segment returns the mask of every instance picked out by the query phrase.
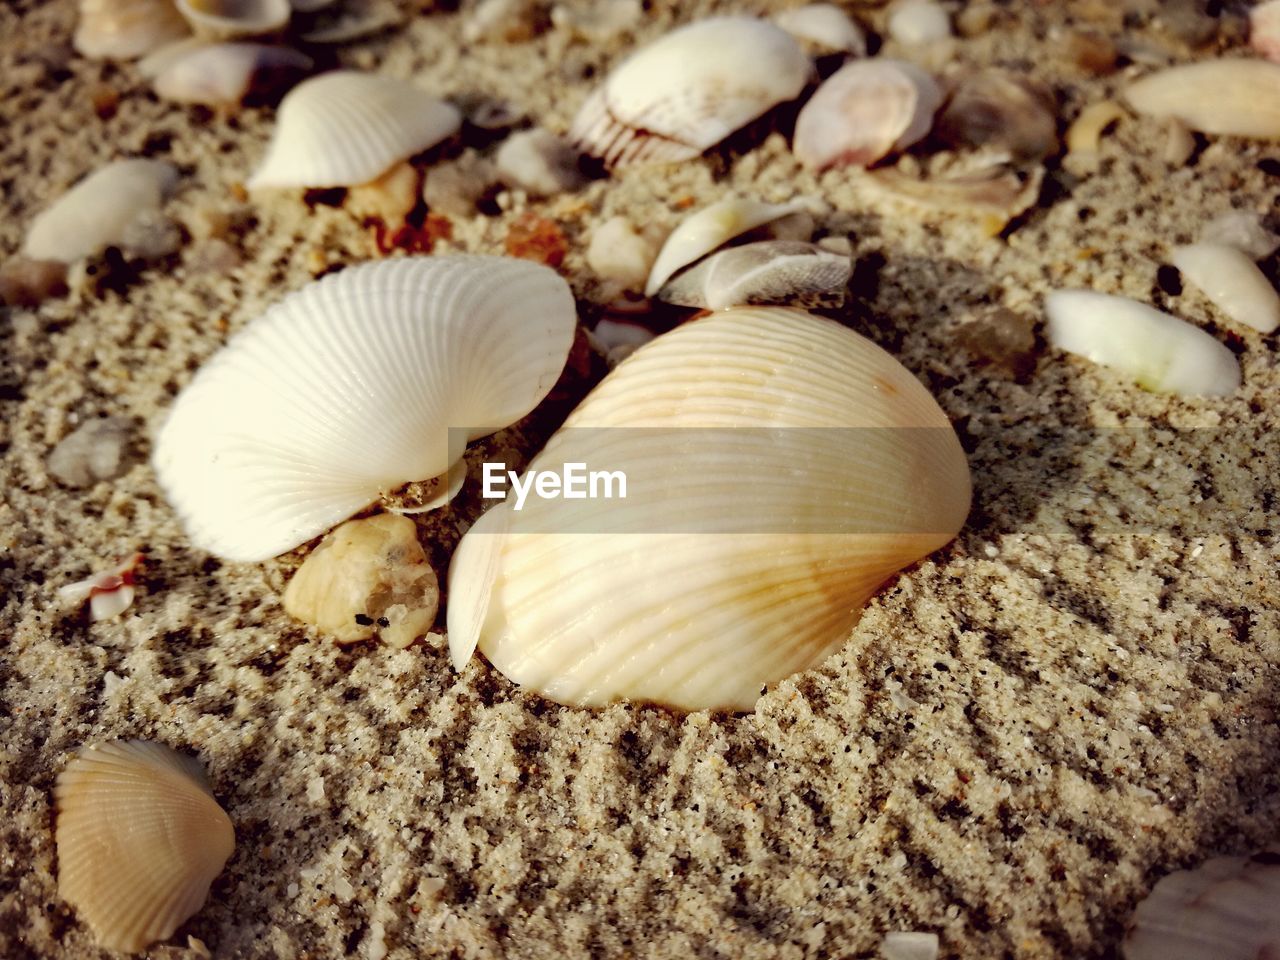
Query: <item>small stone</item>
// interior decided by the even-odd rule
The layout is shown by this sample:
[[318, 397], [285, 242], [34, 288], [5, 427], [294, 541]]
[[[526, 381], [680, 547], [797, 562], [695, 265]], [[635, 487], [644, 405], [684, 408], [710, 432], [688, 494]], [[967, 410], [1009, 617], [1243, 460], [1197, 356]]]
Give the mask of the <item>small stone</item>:
[[556, 28], [565, 30], [577, 37], [596, 43], [603, 43], [614, 39], [639, 24], [645, 14], [641, 0], [598, 0], [589, 6], [556, 5], [550, 13], [551, 22]]
[[114, 87], [104, 83], [99, 83], [92, 86], [89, 91], [89, 95], [95, 114], [99, 119], [108, 120], [115, 116], [119, 103], [119, 93]]
[[193, 212], [188, 222], [188, 227], [193, 236], [198, 239], [206, 239], [210, 238], [223, 239], [230, 233], [233, 225], [233, 218], [230, 212], [221, 208], [209, 207], [200, 207]]
[[603, 279], [617, 281], [629, 290], [643, 290], [660, 245], [637, 232], [629, 220], [622, 216], [615, 216], [602, 224], [593, 231], [586, 255], [588, 266]]
[[1203, 0], [1163, 0], [1156, 22], [1170, 35], [1193, 49], [1206, 45], [1218, 34], [1218, 21], [1208, 14]]
[[505, 239], [505, 250], [511, 256], [530, 260], [556, 268], [562, 263], [568, 251], [568, 244], [563, 232], [555, 222], [526, 211], [511, 225]]
[[1036, 343], [1032, 321], [1027, 317], [1002, 307], [995, 307], [987, 310], [959, 328], [955, 334], [956, 341], [961, 348], [981, 362], [1000, 367], [1020, 378], [1026, 377], [1033, 371], [1036, 360]]
[[161, 259], [177, 251], [182, 243], [182, 230], [172, 219], [157, 211], [145, 211], [133, 220], [124, 230], [121, 243], [122, 249], [132, 256], [145, 260], [156, 260]]
[[541, 127], [531, 130], [514, 133], [500, 147], [495, 158], [498, 174], [504, 183], [523, 190], [534, 196], [547, 197], [579, 188], [586, 180], [577, 167], [578, 154], [568, 142]]
[[112, 480], [122, 475], [130, 465], [129, 450], [132, 427], [130, 420], [114, 417], [89, 420], [58, 443], [49, 456], [47, 466], [50, 473], [59, 483], [69, 487], [85, 487], [101, 480]]
[[211, 238], [190, 247], [186, 257], [189, 268], [196, 272], [224, 273], [239, 267], [243, 261], [238, 249], [225, 240], [217, 238]]
[[368, 518], [349, 521], [334, 529], [306, 559], [288, 584], [284, 596], [284, 609], [293, 617], [311, 625], [343, 645], [370, 639], [376, 632], [383, 642], [402, 649], [427, 632], [435, 621], [439, 600], [438, 581], [417, 538], [414, 521], [395, 514], [381, 514]]
[[473, 152], [468, 152], [452, 163], [444, 164], [430, 168], [427, 172], [423, 188], [423, 198], [431, 211], [458, 218], [470, 218], [476, 214], [478, 206], [496, 181], [497, 174], [492, 164]]
[[884, 936], [881, 946], [881, 955], [884, 960], [936, 960], [940, 947], [938, 936], [934, 933], [918, 932], [891, 932]]
[[307, 783], [306, 792], [306, 796], [309, 802], [318, 803], [324, 800], [325, 796], [325, 789], [324, 780], [322, 776], [317, 775], [310, 778]]
[[68, 265], [59, 261], [31, 259], [16, 255], [0, 267], [0, 303], [9, 306], [35, 307], [50, 297], [63, 295], [68, 291], [67, 279]]

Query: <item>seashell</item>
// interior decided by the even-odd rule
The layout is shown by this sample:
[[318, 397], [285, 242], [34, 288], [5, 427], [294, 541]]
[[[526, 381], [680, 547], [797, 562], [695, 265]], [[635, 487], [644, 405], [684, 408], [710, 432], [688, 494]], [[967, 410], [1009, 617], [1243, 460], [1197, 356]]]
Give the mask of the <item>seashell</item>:
[[751, 709], [763, 687], [816, 664], [846, 641], [866, 601], [892, 574], [952, 540], [969, 507], [970, 485], [964, 454], [947, 418], [917, 379], [883, 350], [839, 324], [797, 310], [747, 307], [696, 319], [640, 348], [599, 384], [529, 465], [532, 472], [576, 462], [627, 474], [625, 499], [579, 501], [534, 500], [515, 510], [510, 499], [488, 512], [462, 539], [451, 566], [448, 632], [452, 661], [460, 669], [478, 647], [500, 672], [534, 692], [569, 705], [603, 705], [619, 699], [653, 700], [683, 709]]
[[292, 187], [318, 188], [356, 185], [375, 179], [395, 164], [452, 136], [461, 127], [461, 113], [453, 106], [435, 98], [412, 83], [387, 76], [349, 71], [335, 71], [306, 80], [287, 94], [280, 104], [278, 122], [264, 159], [247, 184], [248, 189]]
[[264, 82], [264, 78], [298, 77], [313, 68], [312, 58], [291, 48], [251, 43], [217, 43], [172, 54], [146, 65], [141, 69], [158, 69], [152, 82], [157, 94], [163, 98], [179, 102], [219, 106], [240, 104], [255, 89], [273, 85]]
[[809, 307], [842, 305], [853, 262], [849, 257], [828, 252], [813, 244], [795, 241], [762, 241], [734, 247], [713, 254], [669, 281], [658, 294], [660, 299], [673, 304], [717, 310], [748, 304], [787, 304]]
[[535, 264], [498, 257], [459, 255], [403, 258], [354, 266], [293, 292], [238, 334], [182, 391], [157, 439], [153, 460], [161, 484], [196, 545], [231, 560], [255, 561], [272, 557], [313, 538], [406, 482], [444, 477], [461, 458], [466, 443], [507, 426], [529, 413], [552, 387], [566, 362], [576, 326], [575, 303], [567, 284], [554, 271]]
[[1239, 388], [1241, 381], [1239, 365], [1233, 353], [1203, 330], [1129, 298], [1082, 290], [1052, 291], [1045, 300], [1048, 319], [1046, 336], [1050, 344], [1126, 374], [1146, 390], [1187, 395], [1227, 395]]
[[652, 266], [645, 288], [645, 296], [654, 296], [675, 273], [738, 236], [756, 228], [794, 214], [807, 212], [804, 203], [777, 205], [730, 197], [711, 205], [686, 218], [668, 237]]
[[1249, 41], [1253, 49], [1267, 60], [1280, 63], [1280, 0], [1266, 0], [1253, 8], [1249, 13]]
[[73, 38], [73, 46], [80, 54], [93, 59], [127, 60], [145, 55], [186, 35], [190, 31], [187, 23], [178, 13], [170, 0], [80, 0], [79, 18]]
[[1280, 846], [1275, 846], [1252, 857], [1221, 857], [1208, 860], [1193, 870], [1173, 872], [1161, 879], [1135, 910], [1121, 948], [1125, 960], [1259, 960], [1280, 955], [1280, 888]]
[[1002, 147], [1018, 159], [1038, 159], [1056, 153], [1058, 145], [1056, 116], [1052, 106], [1052, 94], [1008, 70], [989, 69], [969, 76], [961, 81], [947, 105], [938, 116], [935, 131], [942, 141], [951, 145]]
[[1241, 211], [1229, 211], [1220, 215], [1205, 225], [1200, 234], [1199, 242], [1223, 244], [1237, 248], [1254, 260], [1264, 260], [1280, 249], [1280, 237], [1265, 228], [1257, 215]]
[[587, 265], [600, 277], [620, 283], [625, 289], [638, 290], [643, 288], [659, 252], [658, 242], [645, 231], [638, 231], [626, 217], [616, 215], [594, 229], [586, 253]]
[[1115, 101], [1105, 100], [1092, 103], [1084, 108], [1068, 128], [1065, 139], [1069, 154], [1078, 157], [1088, 157], [1090, 163], [1096, 162], [1096, 158], [1100, 145], [1102, 135], [1110, 126], [1126, 116], [1125, 112]]
[[281, 29], [288, 23], [292, 10], [289, 0], [174, 0], [178, 11], [198, 35], [221, 39], [269, 34]]
[[892, 39], [905, 46], [922, 46], [949, 38], [952, 34], [949, 14], [941, 5], [931, 0], [898, 0], [890, 9], [887, 22], [888, 33]]
[[63, 586], [58, 591], [59, 600], [79, 607], [88, 600], [90, 621], [96, 622], [117, 617], [130, 607], [136, 595], [136, 570], [144, 558], [143, 553], [135, 553], [122, 560], [108, 571], [95, 574], [83, 580]]
[[1045, 174], [1044, 168], [1038, 166], [1027, 174], [1021, 174], [1001, 164], [995, 164], [980, 170], [927, 180], [919, 180], [892, 169], [875, 170], [870, 175], [870, 183], [893, 198], [927, 210], [977, 217], [985, 234], [996, 236], [1016, 217], [1032, 206], [1039, 195]]
[[1131, 84], [1124, 92], [1127, 102], [1137, 113], [1159, 117], [1175, 117], [1198, 132], [1266, 139], [1280, 139], [1280, 64], [1257, 60], [1235, 59], [1215, 59], [1177, 66], [1157, 71]]
[[775, 106], [798, 96], [808, 81], [813, 67], [798, 42], [778, 26], [750, 17], [717, 17], [694, 22], [669, 33], [626, 59], [584, 103], [571, 126], [570, 139], [585, 153], [602, 159], [608, 167], [653, 163], [670, 163], [694, 158]]
[[56, 260], [69, 263], [94, 254], [109, 246], [122, 244], [127, 227], [141, 215], [157, 212], [179, 178], [176, 168], [167, 162], [142, 159], [124, 159], [108, 164], [84, 178], [35, 218], [28, 229], [22, 250], [23, 255], [38, 260]]
[[615, 366], [641, 346], [653, 340], [656, 336], [651, 330], [640, 324], [606, 317], [598, 322], [594, 329], [587, 331], [587, 339], [592, 348], [605, 358], [611, 368]]
[[405, 13], [391, 0], [346, 0], [341, 5], [331, 10], [328, 4], [321, 8], [308, 29], [301, 33], [301, 39], [304, 43], [323, 45], [348, 43], [367, 38], [402, 25], [405, 21]]
[[1223, 244], [1197, 243], [1173, 249], [1170, 260], [1180, 272], [1230, 318], [1269, 334], [1280, 325], [1280, 298], [1268, 279], [1248, 255], [1234, 247]]
[[803, 165], [819, 170], [851, 164], [868, 165], [893, 152], [902, 150], [926, 136], [943, 98], [940, 88], [924, 70], [903, 61], [879, 58], [848, 63], [823, 83], [800, 111], [796, 124], [793, 151]]
[[48, 471], [59, 483], [72, 488], [88, 487], [101, 480], [113, 480], [124, 474], [131, 464], [129, 453], [133, 428], [131, 420], [120, 417], [103, 417], [88, 420], [61, 440], [50, 454], [47, 463]]
[[206, 901], [211, 884], [235, 849], [232, 822], [215, 800], [200, 763], [161, 744], [134, 740], [85, 746], [58, 776], [55, 792], [59, 893], [91, 927], [102, 948], [138, 952], [151, 943], [167, 938]]
[[576, 189], [585, 183], [585, 178], [577, 167], [578, 154], [565, 140], [542, 128], [534, 129], [516, 132], [506, 139], [498, 150], [495, 159], [497, 170], [503, 181], [532, 195], [546, 197]]
[[773, 16], [773, 22], [804, 44], [820, 52], [842, 52], [857, 57], [866, 56], [866, 41], [864, 33], [857, 23], [838, 6], [828, 3], [816, 3], [781, 11]]

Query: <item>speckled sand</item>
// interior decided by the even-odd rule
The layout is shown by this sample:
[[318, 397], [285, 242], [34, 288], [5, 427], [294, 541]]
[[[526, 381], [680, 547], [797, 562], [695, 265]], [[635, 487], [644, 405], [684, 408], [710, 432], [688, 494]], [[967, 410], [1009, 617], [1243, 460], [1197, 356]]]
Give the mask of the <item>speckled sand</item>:
[[[970, 450], [976, 508], [958, 541], [890, 583], [837, 657], [764, 696], [754, 716], [677, 715], [652, 707], [569, 710], [523, 694], [479, 659], [455, 676], [440, 632], [402, 653], [369, 644], [342, 650], [283, 615], [280, 591], [303, 552], [258, 565], [225, 565], [189, 547], [143, 458], [119, 480], [76, 491], [58, 487], [44, 466], [52, 446], [87, 417], [132, 417], [142, 450], [176, 392], [231, 333], [324, 267], [372, 257], [370, 237], [344, 209], [305, 206], [295, 193], [238, 201], [233, 190], [264, 151], [273, 112], [256, 108], [229, 119], [156, 101], [132, 67], [89, 62], [69, 52], [74, 3], [12, 0], [0, 8], [0, 256], [16, 252], [29, 219], [83, 173], [119, 156], [146, 154], [178, 163], [185, 177], [167, 212], [191, 228], [200, 209], [233, 213], [243, 266], [211, 273], [196, 264], [196, 242], [117, 292], [85, 286], [38, 309], [0, 309], [0, 598], [0, 957], [99, 957], [90, 934], [56, 894], [51, 785], [71, 751], [87, 741], [144, 736], [199, 756], [236, 827], [238, 847], [206, 906], [152, 957], [191, 956], [189, 934], [219, 957], [689, 957], [724, 958], [872, 957], [887, 930], [936, 930], [947, 958], [1113, 957], [1132, 906], [1159, 876], [1220, 851], [1247, 851], [1274, 839], [1280, 827], [1280, 631], [1275, 530], [1280, 381], [1275, 339], [1232, 327], [1194, 290], [1164, 293], [1155, 276], [1171, 245], [1191, 239], [1204, 219], [1233, 207], [1269, 214], [1280, 195], [1280, 148], [1224, 138], [1204, 141], [1188, 166], [1167, 166], [1160, 123], [1126, 118], [1103, 141], [1100, 171], [1077, 178], [1053, 164], [1039, 204], [1004, 237], [990, 238], [963, 218], [933, 219], [879, 197], [859, 172], [804, 173], [777, 132], [749, 150], [667, 169], [635, 170], [545, 203], [510, 195], [507, 214], [454, 220], [452, 249], [501, 252], [509, 224], [527, 206], [559, 222], [571, 244], [563, 269], [584, 304], [599, 292], [583, 257], [592, 225], [621, 211], [639, 222], [675, 223], [682, 207], [737, 192], [773, 201], [819, 193], [834, 207], [821, 232], [850, 235], [862, 264], [841, 319], [889, 348], [933, 390]], [[1213, 331], [1240, 355], [1245, 387], [1227, 400], [1175, 400], [1144, 393], [1099, 368], [1048, 350], [1022, 383], [957, 349], [956, 328], [994, 303], [1038, 320], [1045, 291], [1082, 285], [1151, 301]], [[552, 28], [529, 42], [463, 48], [458, 13], [415, 14], [405, 28], [340, 51], [345, 63], [414, 79], [444, 95], [505, 98], [558, 132], [620, 50], [703, 12], [768, 5], [655, 2], [635, 36], [595, 48]], [[1073, 18], [1174, 62], [1197, 57], [1135, 3], [1008, 2], [988, 33], [958, 42], [951, 65], [1005, 63], [1055, 87], [1064, 119], [1115, 90], [1126, 75], [1092, 78], [1060, 60], [1061, 30]], [[125, 617], [96, 625], [57, 605], [55, 589], [136, 548], [148, 554], [144, 589]], [[457, 529], [439, 517], [421, 522], [428, 553], [443, 578]], [[119, 94], [118, 112], [102, 120], [91, 102], [107, 88]], [[495, 441], [528, 449], [536, 427]], [[882, 28], [883, 10], [858, 8], [870, 28]]]

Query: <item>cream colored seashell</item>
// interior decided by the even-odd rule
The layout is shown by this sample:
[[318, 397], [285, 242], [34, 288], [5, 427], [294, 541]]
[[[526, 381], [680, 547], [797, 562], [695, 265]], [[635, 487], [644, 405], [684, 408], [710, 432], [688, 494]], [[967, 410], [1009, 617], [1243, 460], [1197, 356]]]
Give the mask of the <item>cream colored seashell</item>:
[[497, 431], [527, 415], [551, 389], [565, 364], [576, 326], [575, 303], [567, 283], [547, 267], [511, 258], [460, 255], [405, 258], [359, 265], [320, 280], [285, 298], [237, 335], [181, 392], [156, 441], [153, 462], [161, 484], [196, 545], [231, 560], [254, 561], [276, 556], [320, 534], [404, 483], [443, 477], [461, 458], [466, 442]]
[[796, 125], [793, 150], [800, 163], [819, 170], [848, 164], [869, 165], [893, 152], [903, 150], [926, 135], [943, 97], [938, 85], [924, 70], [904, 61], [879, 58], [848, 63], [823, 83], [800, 111]]
[[1102, 135], [1108, 127], [1126, 116], [1125, 112], [1115, 101], [1105, 100], [1092, 103], [1085, 107], [1069, 127], [1065, 136], [1068, 152], [1073, 155], [1095, 157], [1099, 149]]
[[749, 304], [785, 304], [808, 307], [841, 305], [852, 270], [851, 257], [828, 252], [813, 244], [796, 241], [763, 241], [734, 247], [713, 254], [668, 282], [659, 293], [659, 298], [669, 303], [716, 310]]
[[891, 6], [887, 21], [887, 28], [891, 39], [905, 46], [921, 46], [944, 40], [952, 35], [950, 17], [946, 9], [934, 0], [897, 0]]
[[820, 52], [843, 52], [857, 57], [866, 56], [866, 40], [862, 29], [844, 10], [831, 3], [816, 3], [784, 10], [772, 16], [773, 22], [803, 43]]
[[1175, 117], [1193, 129], [1205, 133], [1268, 139], [1280, 139], [1280, 64], [1257, 60], [1235, 59], [1218, 59], [1177, 66], [1155, 72], [1131, 84], [1123, 93], [1129, 104], [1138, 113], [1159, 117]]
[[610, 167], [692, 159], [775, 106], [799, 96], [813, 69], [800, 44], [782, 29], [766, 21], [748, 17], [719, 17], [698, 21], [671, 32], [632, 55], [610, 73], [600, 88], [583, 104], [572, 125], [569, 138], [586, 153], [600, 158]]
[[1250, 41], [1252, 48], [1266, 59], [1273, 62], [1280, 62], [1280, 0], [1266, 0], [1253, 8], [1249, 13]]
[[386, 76], [341, 70], [306, 80], [287, 94], [280, 104], [277, 125], [263, 161], [246, 185], [250, 189], [297, 187], [319, 188], [355, 185], [373, 180], [395, 164], [452, 136], [461, 126], [461, 114], [455, 107], [435, 98], [413, 83]]
[[991, 237], [999, 234], [1011, 220], [1030, 208], [1039, 196], [1045, 173], [1043, 166], [1037, 166], [1025, 173], [1017, 172], [1000, 163], [982, 169], [929, 180], [918, 180], [891, 168], [872, 171], [868, 182], [893, 198], [929, 212], [951, 215], [958, 214], [977, 219], [984, 233]]
[[1280, 237], [1264, 227], [1258, 215], [1242, 211], [1228, 211], [1216, 217], [1205, 225], [1199, 234], [1199, 242], [1206, 243], [1226, 244], [1242, 251], [1254, 260], [1262, 260], [1271, 256], [1280, 246]]
[[301, 74], [313, 68], [313, 59], [298, 51], [283, 47], [250, 43], [217, 43], [175, 54], [155, 75], [153, 85], [158, 95], [163, 98], [180, 102], [218, 106], [239, 104], [252, 92], [256, 79], [268, 75]]
[[1280, 325], [1280, 298], [1267, 278], [1250, 257], [1238, 249], [1224, 244], [1198, 243], [1173, 249], [1170, 261], [1188, 280], [1202, 291], [1224, 313], [1234, 321], [1245, 324], [1264, 333], [1270, 333]]
[[73, 38], [73, 46], [81, 55], [96, 59], [127, 60], [145, 55], [189, 33], [188, 24], [178, 13], [170, 0], [81, 0], [77, 25]]
[[466, 534], [453, 559], [448, 624], [451, 657], [460, 668], [478, 647], [498, 670], [526, 688], [568, 705], [600, 705], [621, 699], [654, 700], [684, 709], [751, 709], [763, 687], [815, 665], [846, 641], [869, 597], [894, 573], [953, 539], [969, 507], [970, 485], [964, 454], [943, 412], [915, 377], [878, 346], [833, 322], [794, 309], [746, 308], [714, 314], [679, 327], [635, 351], [591, 393], [529, 466], [530, 474], [580, 461], [594, 470], [626, 472], [626, 498], [565, 501], [531, 498], [517, 511], [510, 499], [489, 512]]
[[1280, 846], [1275, 846], [1252, 857], [1222, 857], [1208, 860], [1194, 870], [1174, 872], [1162, 878], [1136, 909], [1121, 947], [1125, 960], [1263, 960], [1280, 954]]
[[283, 28], [289, 21], [292, 11], [289, 0], [174, 0], [178, 10], [197, 34], [220, 39], [254, 36], [272, 33]]
[[1052, 291], [1045, 300], [1048, 317], [1047, 339], [1055, 346], [1121, 372], [1147, 390], [1188, 395], [1227, 395], [1239, 388], [1241, 381], [1239, 364], [1232, 352], [1204, 331], [1149, 306], [1124, 297], [1081, 290]]
[[84, 747], [59, 775], [55, 789], [59, 893], [91, 927], [100, 945], [111, 950], [138, 951], [156, 941], [166, 939], [205, 902], [211, 885], [235, 849], [232, 823], [214, 798], [199, 762], [159, 744], [141, 741], [118, 741]]
[[127, 228], [141, 216], [157, 212], [178, 180], [178, 171], [168, 162], [140, 159], [117, 160], [95, 171], [80, 181], [34, 219], [27, 232], [22, 251], [25, 256], [40, 260], [55, 260], [69, 263], [94, 254], [107, 247], [123, 243]]

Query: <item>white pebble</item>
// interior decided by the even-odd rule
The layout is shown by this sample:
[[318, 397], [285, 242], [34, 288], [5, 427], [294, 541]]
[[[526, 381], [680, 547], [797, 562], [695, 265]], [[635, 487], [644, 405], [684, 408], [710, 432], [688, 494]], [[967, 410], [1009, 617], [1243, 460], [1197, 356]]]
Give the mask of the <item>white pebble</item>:
[[921, 932], [893, 932], [885, 935], [881, 945], [881, 954], [884, 960], [936, 960], [939, 952], [939, 940], [936, 934]]
[[503, 182], [537, 196], [550, 196], [575, 189], [586, 181], [577, 167], [578, 154], [568, 143], [545, 129], [538, 128], [512, 134], [499, 148], [496, 159], [498, 173]]
[[1235, 247], [1222, 244], [1198, 243], [1174, 249], [1170, 259], [1184, 277], [1197, 287], [1224, 313], [1234, 321], [1248, 325], [1264, 333], [1270, 333], [1280, 325], [1280, 297], [1267, 278], [1248, 255]]
[[950, 19], [946, 10], [933, 0], [899, 0], [890, 11], [888, 19], [888, 32], [894, 40], [906, 46], [921, 46], [945, 39], [952, 35]]
[[318, 775], [309, 779], [307, 784], [306, 793], [307, 799], [314, 803], [322, 801], [325, 797], [324, 778]]
[[657, 256], [659, 246], [637, 232], [629, 220], [621, 216], [615, 216], [594, 229], [586, 255], [587, 263], [594, 272], [603, 279], [614, 280], [633, 290], [643, 289], [653, 263]]
[[822, 52], [842, 52], [859, 57], [866, 55], [866, 42], [863, 32], [856, 22], [843, 10], [831, 3], [816, 3], [782, 11], [773, 16], [773, 21], [780, 27], [802, 42]]
[[109, 417], [88, 421], [57, 444], [47, 460], [48, 471], [59, 482], [68, 487], [86, 487], [99, 480], [111, 480], [123, 474], [128, 467], [128, 450], [132, 426], [129, 420], [121, 418]]

